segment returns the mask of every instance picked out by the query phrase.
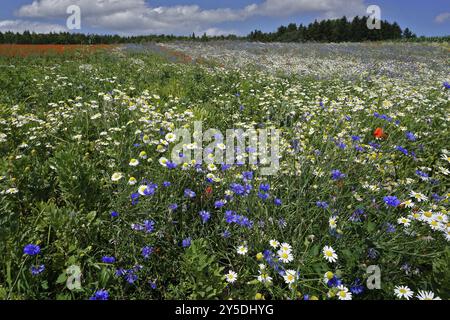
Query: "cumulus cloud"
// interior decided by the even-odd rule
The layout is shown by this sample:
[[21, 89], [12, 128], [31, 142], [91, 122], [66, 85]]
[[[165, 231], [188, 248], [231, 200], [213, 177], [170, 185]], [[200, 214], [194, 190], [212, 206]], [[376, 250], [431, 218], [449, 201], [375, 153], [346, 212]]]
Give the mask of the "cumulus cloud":
[[448, 20], [450, 20], [450, 12], [446, 12], [442, 13], [436, 16], [435, 21], [435, 22], [439, 23], [443, 23]]
[[37, 33], [41, 33], [60, 32], [67, 31], [65, 27], [56, 24], [52, 24], [39, 22], [19, 20], [4, 20], [0, 22], [0, 32], [5, 32], [9, 31], [21, 33], [25, 31], [33, 31]]
[[195, 30], [210, 30], [211, 35], [217, 31], [218, 23], [242, 21], [255, 16], [272, 17], [280, 17], [296, 15], [304, 13], [316, 13], [322, 17], [334, 17], [340, 15], [365, 14], [364, 0], [266, 0], [258, 4], [253, 4], [237, 9], [226, 8], [208, 9], [203, 9], [196, 5], [180, 5], [152, 7], [150, 2], [143, 0], [35, 0], [30, 4], [20, 7], [16, 13], [19, 17], [36, 18], [67, 18], [67, 7], [74, 4], [80, 6], [83, 25], [85, 26], [110, 30], [115, 32], [124, 33], [189, 33]]

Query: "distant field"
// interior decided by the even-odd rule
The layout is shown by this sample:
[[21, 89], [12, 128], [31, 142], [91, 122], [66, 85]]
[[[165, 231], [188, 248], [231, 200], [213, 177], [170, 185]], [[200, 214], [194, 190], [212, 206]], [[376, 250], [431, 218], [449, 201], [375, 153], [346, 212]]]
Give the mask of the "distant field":
[[[397, 43], [351, 44], [270, 44], [225, 41], [203, 43], [181, 42], [110, 46], [0, 45], [0, 299], [297, 299], [301, 300], [450, 299], [450, 228], [449, 216], [450, 179], [449, 121], [450, 117], [449, 50], [441, 45]], [[267, 176], [261, 170], [269, 165], [262, 156], [266, 140], [251, 138], [254, 130], [279, 133], [277, 158], [280, 167]], [[214, 156], [227, 148], [219, 133], [241, 128], [250, 145], [230, 147], [239, 154], [230, 164]], [[197, 124], [202, 124], [204, 141], [182, 140], [182, 128], [192, 135]], [[188, 157], [197, 150], [203, 158], [202, 162]]]
[[10, 44], [0, 44], [0, 56], [17, 56], [21, 57], [33, 55], [61, 54], [79, 51], [84, 52], [92, 52], [104, 49], [109, 49], [114, 46], [108, 45], [47, 45], [32, 45]]

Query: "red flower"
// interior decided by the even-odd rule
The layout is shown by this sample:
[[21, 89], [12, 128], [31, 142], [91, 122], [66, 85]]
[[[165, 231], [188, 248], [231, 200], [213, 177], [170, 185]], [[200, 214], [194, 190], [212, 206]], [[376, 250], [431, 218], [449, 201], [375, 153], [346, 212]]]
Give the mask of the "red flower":
[[383, 129], [378, 127], [378, 129], [377, 127], [373, 134], [375, 138], [382, 139], [387, 137], [387, 135], [385, 134]]

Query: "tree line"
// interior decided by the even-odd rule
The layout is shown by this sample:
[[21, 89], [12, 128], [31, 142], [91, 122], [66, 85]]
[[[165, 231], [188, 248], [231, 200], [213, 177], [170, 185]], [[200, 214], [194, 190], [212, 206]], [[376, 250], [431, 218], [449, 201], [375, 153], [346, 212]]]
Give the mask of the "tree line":
[[251, 41], [274, 42], [307, 42], [311, 41], [320, 42], [350, 42], [373, 41], [389, 40], [408, 39], [413, 39], [417, 37], [408, 27], [404, 31], [396, 22], [390, 23], [387, 21], [380, 21], [381, 29], [369, 29], [367, 25], [368, 17], [356, 17], [350, 22], [345, 16], [340, 19], [332, 19], [319, 21], [315, 21], [306, 26], [302, 24], [299, 25], [292, 23], [287, 26], [280, 26], [276, 32], [264, 33], [259, 30], [252, 31], [248, 37]]
[[252, 31], [249, 35], [243, 37], [234, 35], [208, 37], [205, 33], [201, 37], [194, 33], [190, 36], [158, 35], [127, 36], [72, 33], [66, 32], [41, 34], [28, 31], [21, 33], [8, 32], [0, 33], [0, 43], [7, 44], [111, 44], [157, 42], [165, 42], [179, 40], [204, 41], [217, 40], [243, 40], [265, 42], [351, 42], [393, 40], [424, 41], [450, 41], [450, 36], [444, 37], [417, 37], [409, 28], [403, 29], [395, 22], [381, 21], [381, 28], [370, 30], [367, 26], [368, 17], [356, 17], [350, 21], [345, 16], [340, 19], [317, 20], [307, 25], [292, 23], [286, 26], [281, 26], [274, 32], [265, 33], [259, 30]]

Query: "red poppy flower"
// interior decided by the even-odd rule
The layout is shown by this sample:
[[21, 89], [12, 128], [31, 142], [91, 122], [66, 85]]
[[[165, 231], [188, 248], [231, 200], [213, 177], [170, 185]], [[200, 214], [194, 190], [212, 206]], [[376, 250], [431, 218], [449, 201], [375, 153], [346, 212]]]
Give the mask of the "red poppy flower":
[[385, 134], [383, 129], [378, 127], [378, 129], [377, 127], [373, 134], [375, 138], [382, 139], [382, 138], [386, 138], [387, 135]]

